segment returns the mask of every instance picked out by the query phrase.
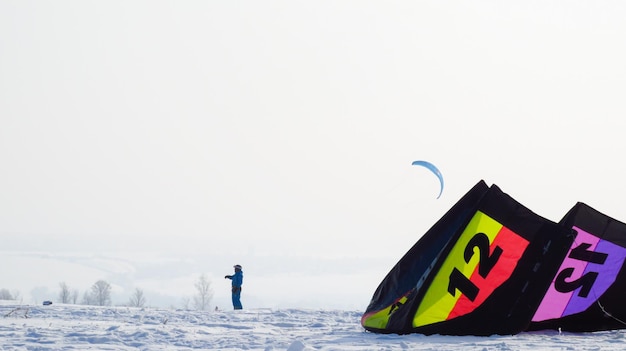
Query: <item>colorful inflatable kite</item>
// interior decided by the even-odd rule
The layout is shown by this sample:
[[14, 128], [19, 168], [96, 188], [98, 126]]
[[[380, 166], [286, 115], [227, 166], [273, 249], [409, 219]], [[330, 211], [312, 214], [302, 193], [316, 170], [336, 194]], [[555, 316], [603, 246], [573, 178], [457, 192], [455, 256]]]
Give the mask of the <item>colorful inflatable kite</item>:
[[381, 282], [361, 319], [362, 327], [371, 332], [404, 334], [409, 333], [463, 335], [515, 334], [523, 331], [547, 329], [560, 329], [566, 331], [593, 331], [626, 328], [626, 305], [622, 302], [626, 290], [626, 272], [624, 268], [626, 257], [626, 224], [613, 219], [580, 202], [557, 224], [534, 213], [494, 186], [488, 187], [482, 180], [462, 198], [406, 253]]

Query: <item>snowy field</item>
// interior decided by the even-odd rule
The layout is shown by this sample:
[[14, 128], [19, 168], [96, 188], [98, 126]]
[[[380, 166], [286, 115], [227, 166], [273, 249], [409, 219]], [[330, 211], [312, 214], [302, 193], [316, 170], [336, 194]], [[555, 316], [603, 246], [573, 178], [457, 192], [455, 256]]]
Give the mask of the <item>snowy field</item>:
[[206, 350], [285, 350], [289, 351], [320, 350], [481, 350], [624, 350], [626, 346], [626, 331], [615, 331], [573, 334], [546, 331], [507, 336], [476, 337], [468, 336], [380, 335], [364, 331], [359, 324], [361, 311], [285, 309], [286, 310], [260, 309], [233, 311], [194, 311], [117, 307], [104, 307], [54, 304], [49, 306], [6, 305], [0, 305], [0, 350]]

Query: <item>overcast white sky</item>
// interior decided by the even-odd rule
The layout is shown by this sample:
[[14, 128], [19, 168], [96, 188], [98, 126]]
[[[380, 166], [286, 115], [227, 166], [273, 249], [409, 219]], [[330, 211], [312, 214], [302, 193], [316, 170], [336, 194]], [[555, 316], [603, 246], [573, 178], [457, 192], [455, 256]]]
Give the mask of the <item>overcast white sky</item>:
[[[615, 218], [626, 221], [626, 167], [622, 153], [626, 150], [626, 3], [619, 1], [43, 1], [0, 1], [0, 255], [15, 267], [0, 271], [0, 288], [26, 290], [43, 284], [53, 291], [61, 280], [72, 284], [72, 269], [100, 268], [93, 256], [125, 261], [131, 266], [103, 276], [127, 287], [137, 285], [140, 257], [148, 256], [163, 268], [171, 260], [188, 263], [168, 278], [209, 272], [215, 280], [230, 272], [234, 263], [243, 264], [248, 286], [256, 277], [267, 284], [267, 295], [298, 285], [289, 295], [301, 295], [333, 280], [361, 291], [356, 307], [366, 304], [385, 273], [429, 227], [480, 179], [496, 185], [539, 214], [556, 221], [579, 200]], [[437, 164], [447, 184], [439, 200], [437, 179], [425, 169], [410, 165], [419, 158]], [[72, 265], [51, 272], [50, 259]], [[228, 292], [223, 281], [215, 281], [216, 294]], [[83, 272], [87, 280], [95, 282], [93, 271]], [[313, 296], [307, 301], [328, 303]]]

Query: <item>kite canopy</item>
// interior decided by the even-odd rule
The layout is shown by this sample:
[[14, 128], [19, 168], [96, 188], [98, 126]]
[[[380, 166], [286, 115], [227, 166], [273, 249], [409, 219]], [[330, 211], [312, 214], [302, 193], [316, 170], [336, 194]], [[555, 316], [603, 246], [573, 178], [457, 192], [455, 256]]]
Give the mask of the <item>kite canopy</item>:
[[552, 222], [532, 212], [494, 185], [490, 187], [481, 180], [419, 239], [397, 263], [379, 285], [361, 319], [361, 324], [366, 330], [377, 333], [471, 335], [514, 334], [525, 331], [549, 329], [578, 332], [585, 332], [626, 328], [626, 305], [622, 302], [626, 291], [626, 224], [609, 217], [582, 203], [577, 203], [559, 223]]
[[437, 197], [438, 200], [443, 191], [444, 186], [444, 182], [443, 177], [441, 173], [437, 167], [433, 164], [429, 162], [421, 160], [412, 162], [412, 165], [415, 165], [422, 166], [428, 169], [438, 177], [440, 184], [440, 191], [438, 196]]
[[579, 332], [619, 329], [626, 329], [626, 306], [623, 301], [626, 290], [626, 273], [624, 266], [626, 255], [626, 224], [601, 213], [585, 204], [578, 202], [559, 223], [567, 228], [571, 228], [578, 234], [567, 255], [562, 261], [557, 274], [553, 275], [553, 281], [533, 317], [529, 330], [548, 329]]

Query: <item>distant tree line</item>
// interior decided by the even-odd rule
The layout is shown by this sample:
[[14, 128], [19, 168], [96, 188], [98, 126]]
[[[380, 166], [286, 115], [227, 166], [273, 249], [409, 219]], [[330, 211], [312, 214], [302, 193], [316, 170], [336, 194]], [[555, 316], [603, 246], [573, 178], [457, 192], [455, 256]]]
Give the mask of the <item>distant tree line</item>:
[[[80, 304], [87, 305], [108, 306], [112, 304], [112, 287], [110, 283], [104, 280], [99, 280], [93, 284], [89, 290], [84, 292]], [[58, 302], [68, 304], [78, 304], [79, 290], [71, 290], [66, 282], [61, 282], [59, 285], [60, 290], [58, 298]], [[146, 300], [141, 289], [137, 288], [129, 300], [127, 305], [133, 307], [145, 307]]]
[[0, 300], [18, 300], [20, 299], [20, 295], [18, 291], [11, 292], [7, 289], [3, 288], [4, 289], [0, 289]]
[[[81, 304], [86, 305], [109, 306], [112, 304], [112, 287], [110, 283], [104, 280], [99, 280], [92, 285], [90, 289], [84, 292], [80, 301], [79, 300], [80, 292], [76, 289], [72, 290], [66, 282], [59, 282], [60, 289], [57, 302], [68, 304]], [[213, 296], [213, 292], [210, 281], [205, 274], [202, 274], [195, 283], [196, 295], [193, 296], [193, 307], [198, 310], [208, 310]], [[136, 288], [126, 305], [132, 307], [145, 307], [147, 301], [142, 289]], [[19, 292], [11, 292], [7, 289], [0, 289], [0, 300], [19, 300]], [[188, 308], [189, 303], [189, 299], [183, 299], [184, 308]]]

